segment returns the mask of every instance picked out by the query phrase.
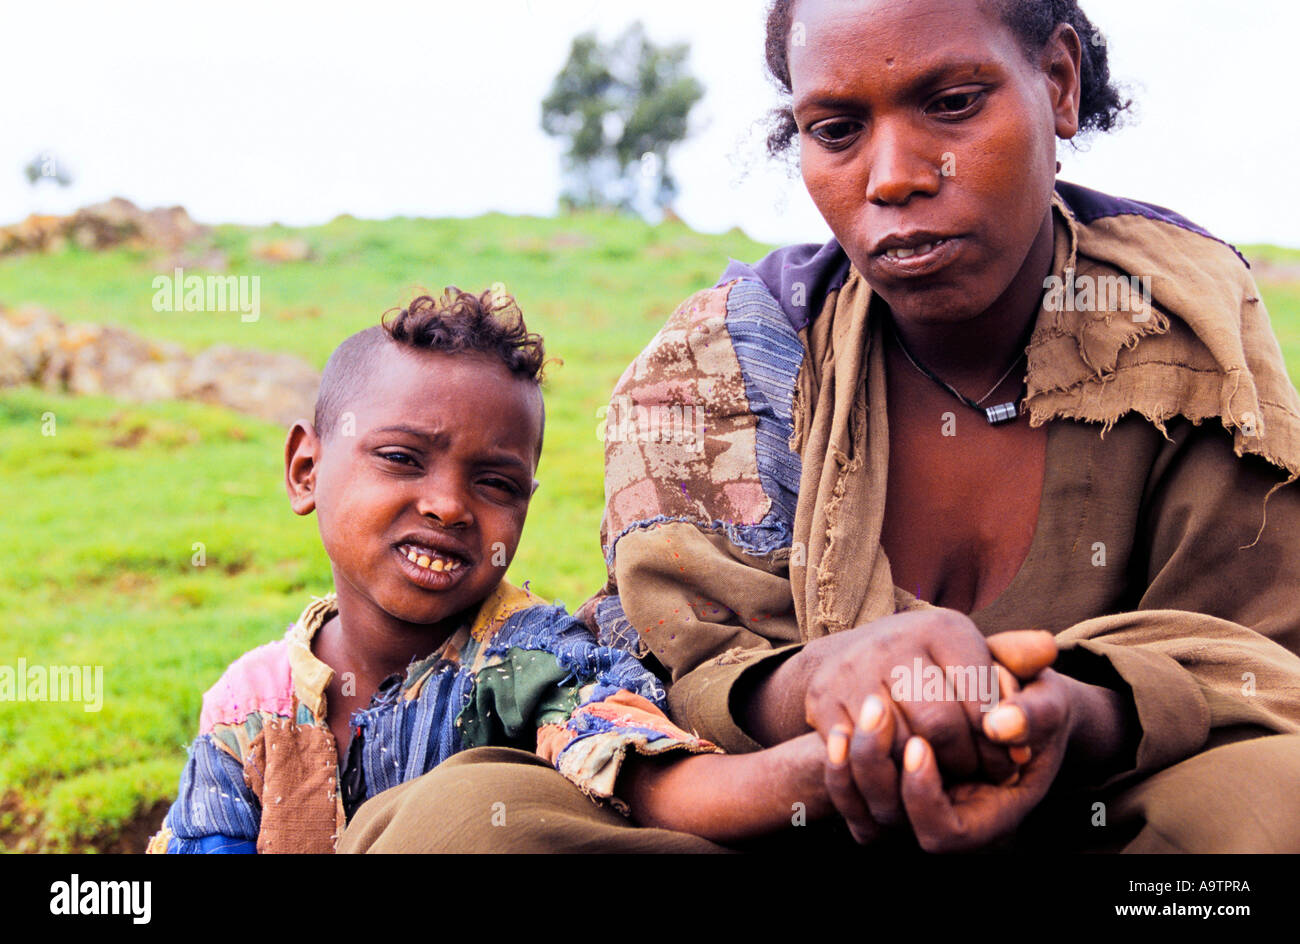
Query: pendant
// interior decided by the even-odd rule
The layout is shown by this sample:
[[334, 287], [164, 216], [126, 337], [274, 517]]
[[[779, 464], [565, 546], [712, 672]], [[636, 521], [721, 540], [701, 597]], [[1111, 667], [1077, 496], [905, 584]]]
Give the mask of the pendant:
[[985, 410], [988, 421], [990, 425], [997, 425], [1017, 418], [1019, 414], [1018, 407], [1014, 401], [1004, 403], [995, 405], [990, 407]]

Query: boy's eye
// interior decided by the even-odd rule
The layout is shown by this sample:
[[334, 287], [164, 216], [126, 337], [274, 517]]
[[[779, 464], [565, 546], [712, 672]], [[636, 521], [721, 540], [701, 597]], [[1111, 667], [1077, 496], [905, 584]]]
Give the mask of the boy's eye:
[[413, 456], [406, 452], [397, 450], [391, 450], [379, 453], [380, 458], [395, 464], [404, 465], [413, 465], [417, 464]]
[[494, 476], [482, 480], [482, 484], [495, 490], [500, 491], [512, 496], [516, 496], [522, 494], [521, 490], [513, 481], [503, 478]]

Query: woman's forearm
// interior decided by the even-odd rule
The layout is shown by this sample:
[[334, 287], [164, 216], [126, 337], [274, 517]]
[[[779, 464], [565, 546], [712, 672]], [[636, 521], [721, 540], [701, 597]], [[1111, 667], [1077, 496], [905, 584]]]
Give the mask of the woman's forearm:
[[666, 758], [629, 758], [620, 779], [620, 795], [629, 803], [633, 820], [640, 825], [664, 828], [693, 834], [721, 843], [739, 841], [790, 827], [794, 823], [816, 820], [833, 811], [824, 786], [825, 745], [817, 734], [812, 732], [765, 750], [747, 754], [696, 754], [677, 760]]
[[1135, 764], [1133, 739], [1138, 731], [1136, 718], [1131, 716], [1131, 700], [1111, 689], [1070, 679], [1075, 689], [1070, 735], [1062, 774], [1068, 779], [1088, 783], [1100, 783]]
[[785, 743], [809, 731], [810, 727], [806, 719], [805, 699], [808, 683], [816, 656], [816, 649], [810, 655], [808, 646], [782, 662], [774, 671], [745, 688], [738, 689], [733, 696], [736, 717], [747, 734], [766, 747]]

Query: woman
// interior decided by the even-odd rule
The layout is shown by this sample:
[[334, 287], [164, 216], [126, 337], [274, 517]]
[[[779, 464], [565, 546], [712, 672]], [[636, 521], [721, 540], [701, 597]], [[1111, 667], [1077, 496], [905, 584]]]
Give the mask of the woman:
[[[821, 765], [807, 808], [863, 844], [900, 841], [938, 852], [1049, 842], [1054, 848], [1203, 851], [1300, 849], [1300, 818], [1293, 786], [1300, 778], [1300, 494], [1290, 485], [1300, 474], [1300, 406], [1248, 270], [1234, 250], [1172, 212], [1056, 182], [1055, 141], [1110, 127], [1125, 105], [1109, 83], [1105, 47], [1075, 2], [1022, 0], [777, 0], [768, 17], [767, 64], [791, 98], [769, 144], [778, 151], [797, 141], [805, 185], [837, 238], [825, 246], [783, 249], [754, 266], [731, 265], [719, 286], [688, 299], [622, 378], [610, 409], [603, 536], [611, 583], [582, 612], [606, 640], [622, 640], [665, 668], [676, 721], [734, 753], [781, 749], [817, 731], [825, 752], [772, 767], [768, 786], [808, 781], [808, 763]], [[448, 788], [494, 796], [519, 783], [518, 803], [565, 804], [541, 778], [507, 773], [504, 756], [466, 759], [422, 788], [448, 810]], [[630, 834], [572, 805], [529, 839], [543, 848], [629, 848]], [[366, 821], [367, 834], [410, 832], [419, 797], [408, 792]], [[662, 435], [664, 416], [704, 414], [706, 437]], [[659, 821], [653, 791], [639, 791], [634, 766], [630, 801], [637, 823]], [[840, 840], [835, 828], [804, 831], [803, 842]], [[738, 810], [762, 796], [753, 783], [733, 796]]]

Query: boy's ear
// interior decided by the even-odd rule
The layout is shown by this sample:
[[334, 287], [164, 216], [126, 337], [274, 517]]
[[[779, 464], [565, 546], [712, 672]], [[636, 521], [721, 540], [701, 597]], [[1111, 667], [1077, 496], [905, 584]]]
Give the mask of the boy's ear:
[[304, 420], [298, 420], [288, 432], [285, 448], [285, 480], [292, 510], [299, 515], [309, 515], [315, 508], [314, 496], [316, 471], [320, 460], [321, 442], [312, 425]]

